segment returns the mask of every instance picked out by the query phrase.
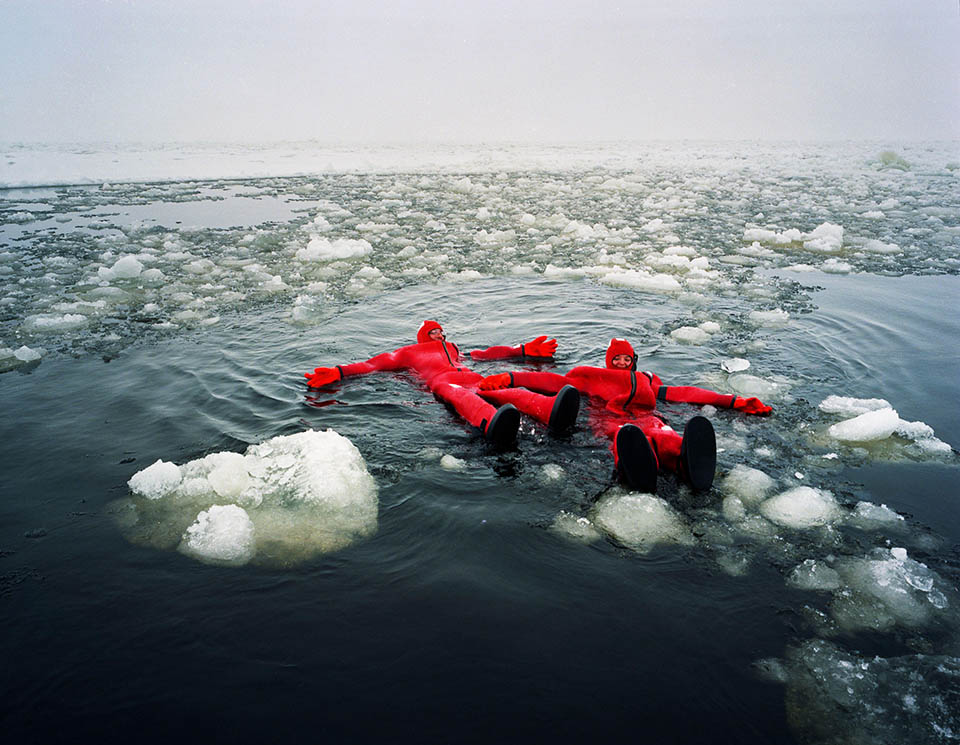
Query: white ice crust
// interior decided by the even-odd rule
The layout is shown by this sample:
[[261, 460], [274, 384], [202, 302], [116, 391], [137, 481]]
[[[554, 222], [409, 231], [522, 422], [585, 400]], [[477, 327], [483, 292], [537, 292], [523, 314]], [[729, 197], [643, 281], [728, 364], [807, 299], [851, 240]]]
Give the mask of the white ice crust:
[[182, 477], [180, 469], [176, 464], [159, 459], [150, 466], [136, 473], [129, 479], [128, 484], [132, 492], [148, 499], [159, 499], [171, 493], [180, 485]]
[[820, 403], [819, 407], [822, 412], [850, 417], [832, 425], [827, 430], [828, 435], [838, 441], [855, 444], [885, 441], [895, 435], [914, 442], [912, 446], [921, 456], [939, 456], [951, 454], [950, 445], [938, 439], [930, 426], [922, 422], [902, 420], [895, 409], [885, 399], [865, 399], [836, 396], [829, 396]]
[[377, 487], [358, 450], [348, 439], [331, 430], [306, 432], [278, 437], [248, 447], [245, 453], [218, 452], [179, 466], [160, 460], [131, 477], [129, 483], [132, 493], [146, 501], [133, 503], [138, 514], [136, 539], [156, 545], [164, 542], [159, 538], [180, 523], [192, 524], [178, 539], [181, 551], [197, 559], [238, 564], [257, 559], [264, 550], [270, 555], [264, 561], [290, 563], [342, 547], [375, 531], [377, 523]]
[[236, 504], [210, 506], [208, 510], [200, 512], [196, 520], [185, 532], [179, 548], [182, 553], [201, 560], [229, 565], [245, 565], [253, 556], [255, 551], [254, 526], [247, 512]]

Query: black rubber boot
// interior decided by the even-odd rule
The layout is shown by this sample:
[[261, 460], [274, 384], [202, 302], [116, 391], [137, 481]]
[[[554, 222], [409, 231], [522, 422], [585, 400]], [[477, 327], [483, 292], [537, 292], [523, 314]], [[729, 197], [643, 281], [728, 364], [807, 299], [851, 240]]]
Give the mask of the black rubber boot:
[[692, 418], [685, 427], [682, 441], [680, 458], [682, 471], [694, 490], [701, 491], [709, 489], [713, 483], [716, 467], [716, 440], [713, 426], [709, 420], [699, 415]]
[[579, 391], [571, 385], [566, 385], [556, 394], [554, 404], [551, 411], [548, 427], [553, 433], [562, 433], [573, 427], [579, 411], [580, 401]]
[[658, 461], [643, 431], [635, 425], [625, 424], [616, 433], [617, 467], [620, 480], [631, 490], [652, 494], [656, 494], [658, 467]]
[[497, 449], [505, 449], [511, 446], [515, 441], [520, 422], [520, 411], [512, 404], [508, 403], [499, 407], [486, 427], [484, 433], [485, 438]]

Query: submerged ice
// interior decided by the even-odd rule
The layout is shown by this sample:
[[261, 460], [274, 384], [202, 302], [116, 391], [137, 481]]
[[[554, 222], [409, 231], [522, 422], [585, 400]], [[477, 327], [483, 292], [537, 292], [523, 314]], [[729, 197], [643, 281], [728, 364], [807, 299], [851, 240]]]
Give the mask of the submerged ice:
[[247, 448], [246, 453], [218, 452], [179, 466], [161, 460], [133, 475], [128, 483], [134, 496], [114, 509], [121, 527], [132, 541], [162, 548], [177, 548], [188, 556], [213, 563], [236, 565], [248, 563], [289, 564], [341, 548], [377, 530], [377, 487], [355, 445], [335, 431], [307, 431], [295, 435], [279, 436]]
[[897, 742], [930, 745], [953, 741], [960, 735], [960, 658], [947, 655], [906, 655], [892, 658], [864, 657], [817, 638], [791, 647], [781, 668], [786, 687], [787, 717], [797, 741], [815, 745], [841, 742], [877, 744]]

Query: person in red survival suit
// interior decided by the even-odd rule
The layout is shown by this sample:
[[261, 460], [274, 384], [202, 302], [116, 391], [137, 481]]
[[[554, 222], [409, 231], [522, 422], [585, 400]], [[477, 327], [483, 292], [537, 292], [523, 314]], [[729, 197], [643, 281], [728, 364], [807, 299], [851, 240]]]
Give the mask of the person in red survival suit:
[[655, 493], [658, 469], [673, 471], [686, 478], [696, 491], [712, 486], [716, 463], [716, 441], [712, 424], [704, 416], [695, 416], [687, 424], [682, 437], [666, 423], [655, 410], [657, 401], [681, 402], [737, 409], [749, 414], [768, 415], [773, 410], [756, 398], [744, 398], [689, 386], [666, 386], [656, 374], [636, 371], [637, 356], [627, 340], [614, 338], [607, 347], [605, 368], [583, 366], [574, 368], [564, 375], [546, 372], [520, 371], [487, 376], [479, 385], [482, 392], [520, 386], [547, 392], [572, 384], [582, 393], [604, 402], [605, 408], [591, 416], [591, 425], [597, 434], [610, 439], [618, 477], [631, 489]]
[[[432, 320], [425, 320], [417, 332], [417, 343], [375, 356], [366, 361], [332, 367], [318, 367], [311, 373], [305, 373], [309, 387], [318, 388], [352, 376], [378, 371], [410, 370], [414, 372], [440, 400], [450, 405], [464, 419], [481, 430], [486, 438], [499, 448], [508, 446], [515, 440], [522, 411], [545, 424], [553, 431], [562, 431], [572, 426], [579, 410], [580, 394], [573, 385], [559, 386], [550, 396], [524, 389], [498, 390], [479, 393], [478, 384], [484, 377], [465, 366], [457, 345], [447, 341], [440, 324]], [[478, 360], [491, 360], [515, 357], [552, 358], [557, 346], [556, 340], [541, 336], [528, 343], [517, 346], [496, 346], [470, 352], [470, 358]]]

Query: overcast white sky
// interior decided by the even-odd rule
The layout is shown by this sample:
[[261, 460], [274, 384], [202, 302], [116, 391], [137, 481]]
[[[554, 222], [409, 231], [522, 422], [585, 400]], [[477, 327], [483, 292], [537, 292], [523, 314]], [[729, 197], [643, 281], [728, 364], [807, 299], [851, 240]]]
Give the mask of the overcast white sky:
[[0, 141], [55, 142], [112, 141], [265, 141], [315, 139], [325, 142], [559, 142], [661, 139], [960, 139], [960, 5], [957, 0], [517, 0], [268, 0], [0, 0]]

